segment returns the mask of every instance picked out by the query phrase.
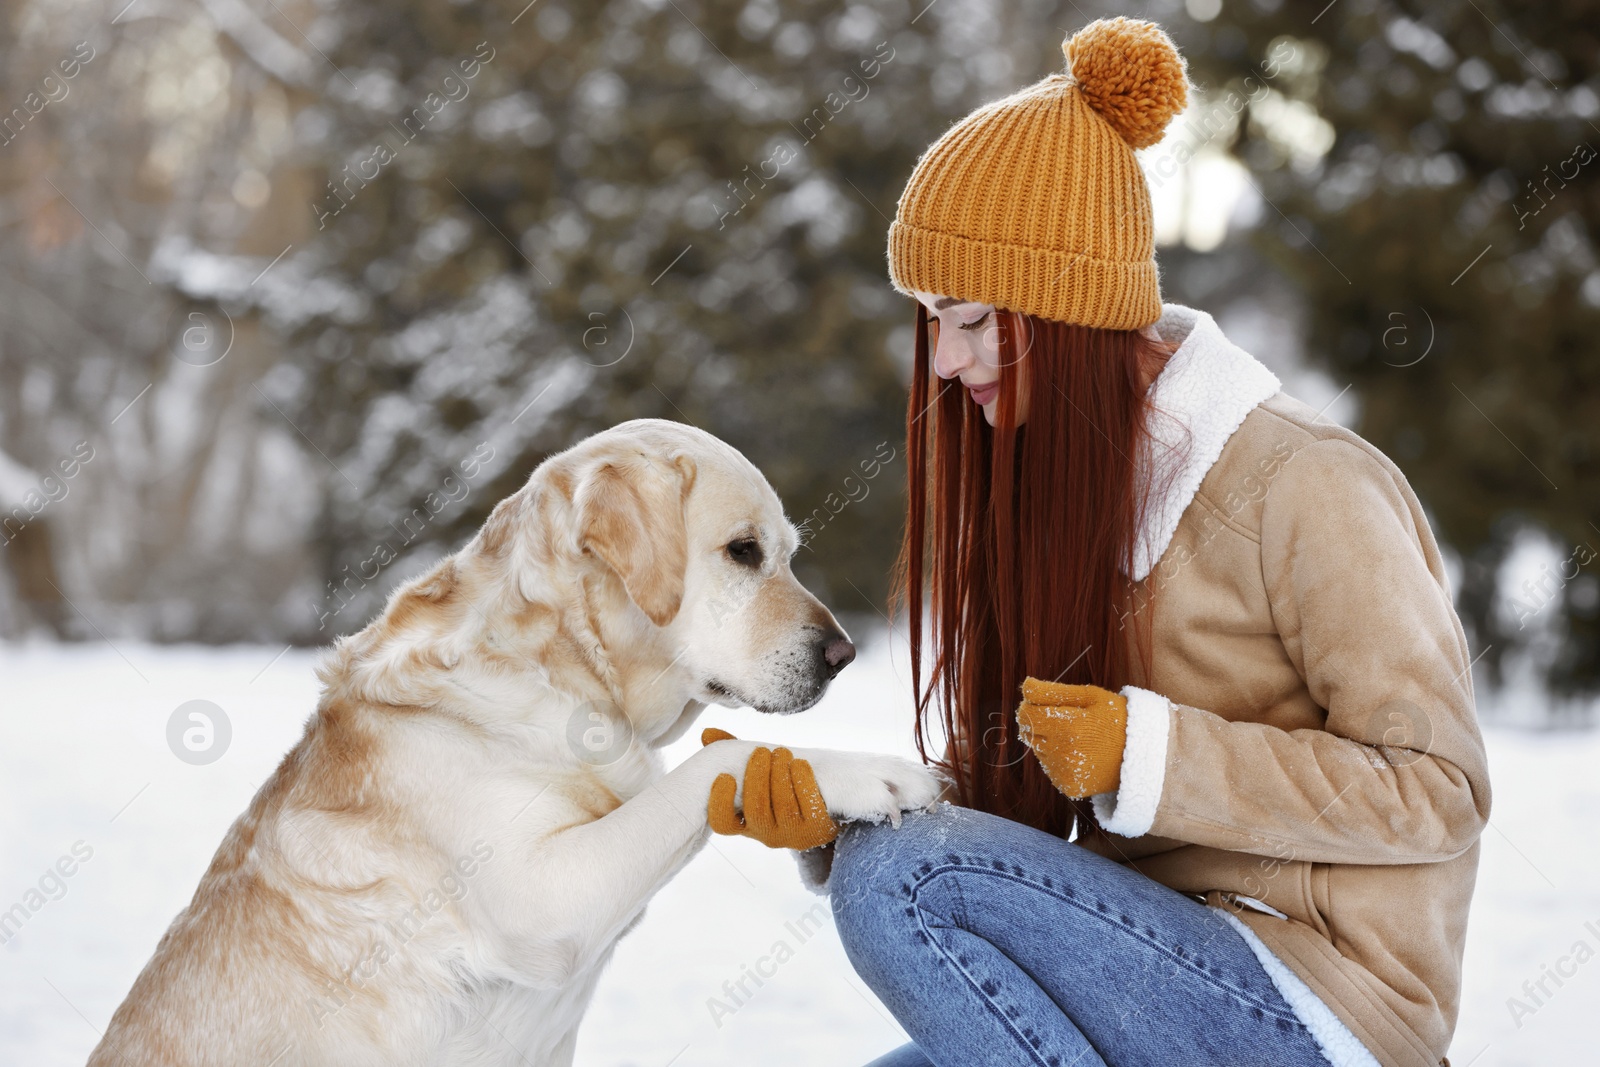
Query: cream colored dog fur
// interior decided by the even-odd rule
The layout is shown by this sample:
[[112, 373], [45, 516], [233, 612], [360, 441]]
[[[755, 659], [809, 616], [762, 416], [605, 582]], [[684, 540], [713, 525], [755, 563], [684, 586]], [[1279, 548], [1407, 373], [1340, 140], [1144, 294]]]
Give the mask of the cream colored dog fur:
[[[790, 573], [797, 535], [764, 477], [732, 447], [684, 425], [642, 419], [594, 436], [541, 464], [524, 488], [500, 503], [469, 545], [397, 591], [375, 623], [334, 645], [318, 669], [325, 690], [303, 736], [227, 834], [191, 903], [174, 921], [90, 1057], [90, 1067], [377, 1067], [570, 1063], [579, 1022], [616, 940], [639, 919], [648, 899], [705, 844], [708, 789], [719, 772], [740, 776], [754, 741], [721, 740], [666, 773], [658, 749], [685, 733], [707, 703], [789, 714], [813, 705], [852, 652], [836, 620]], [[934, 801], [939, 784], [924, 767], [890, 756], [800, 749], [837, 818], [881, 820]]]

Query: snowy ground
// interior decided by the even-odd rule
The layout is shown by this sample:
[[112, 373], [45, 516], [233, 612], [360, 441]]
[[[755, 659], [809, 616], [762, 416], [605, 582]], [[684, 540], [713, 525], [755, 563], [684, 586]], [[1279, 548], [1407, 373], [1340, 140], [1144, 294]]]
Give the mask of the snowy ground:
[[[0, 1063], [28, 1067], [80, 1064], [171, 918], [186, 902], [223, 832], [299, 731], [316, 698], [310, 654], [255, 647], [212, 649], [119, 645], [0, 647], [0, 914], [20, 902], [28, 917], [0, 951]], [[791, 858], [742, 840], [717, 839], [651, 906], [644, 922], [621, 945], [583, 1028], [577, 1061], [584, 1067], [687, 1067], [735, 1063], [849, 1065], [862, 1063], [902, 1041], [902, 1034], [844, 960], [825, 903], [800, 888]], [[1487, 730], [1496, 793], [1466, 955], [1466, 992], [1452, 1060], [1456, 1067], [1494, 1067], [1577, 1062], [1593, 1058], [1600, 986], [1600, 858], [1594, 824], [1600, 816], [1600, 734], [1540, 734]], [[713, 709], [704, 721], [767, 740], [909, 752], [907, 690], [880, 640], [846, 673], [824, 703], [807, 715], [783, 721]], [[167, 743], [167, 721], [178, 705], [196, 698], [216, 702], [231, 720], [232, 740], [220, 760], [198, 767], [176, 759]], [[1514, 1018], [1507, 1001], [1515, 995], [1533, 1010]], [[757, 967], [773, 975], [758, 985], [745, 976]], [[1546, 996], [1523, 990], [1544, 977]], [[1544, 968], [1565, 972], [1558, 985]]]

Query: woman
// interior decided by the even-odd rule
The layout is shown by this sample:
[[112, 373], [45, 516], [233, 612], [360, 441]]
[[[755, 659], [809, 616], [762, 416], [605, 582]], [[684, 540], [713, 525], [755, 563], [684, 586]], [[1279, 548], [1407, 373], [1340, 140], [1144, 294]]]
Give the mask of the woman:
[[[1457, 1016], [1464, 928], [1490, 796], [1465, 644], [1434, 537], [1402, 473], [1371, 445], [1280, 392], [1274, 375], [1224, 337], [1208, 314], [1159, 301], [1148, 194], [1132, 150], [1154, 143], [1187, 97], [1183, 61], [1154, 24], [1116, 18], [1092, 24], [1066, 42], [1069, 69], [971, 114], [929, 149], [910, 178], [889, 237], [893, 284], [918, 300], [915, 361], [908, 414], [909, 515], [901, 561], [904, 606], [910, 614], [919, 744], [937, 721], [954, 803], [907, 816], [902, 827], [847, 826], [831, 845], [801, 854], [819, 875], [833, 851], [828, 889], [849, 959], [914, 1039], [878, 1065], [1434, 1065], [1442, 1063]], [[731, 779], [720, 828], [733, 829]], [[927, 650], [917, 620], [931, 616]]]

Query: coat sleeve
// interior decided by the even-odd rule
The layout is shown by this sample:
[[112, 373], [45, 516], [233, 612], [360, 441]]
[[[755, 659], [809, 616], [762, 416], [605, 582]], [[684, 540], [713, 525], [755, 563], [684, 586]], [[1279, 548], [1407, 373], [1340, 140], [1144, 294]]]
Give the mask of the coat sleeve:
[[1262, 505], [1261, 570], [1276, 629], [1312, 700], [1327, 713], [1323, 728], [1284, 729], [1251, 719], [1251, 709], [1230, 709], [1227, 717], [1130, 686], [1128, 736], [1119, 791], [1093, 798], [1097, 818], [1106, 829], [1128, 836], [1150, 833], [1220, 849], [1317, 862], [1395, 864], [1443, 861], [1471, 847], [1486, 823], [1491, 803], [1485, 754], [1476, 719], [1466, 641], [1450, 601], [1440, 556], [1420, 507], [1398, 469], [1350, 440], [1322, 439], [1299, 449], [1274, 481]]

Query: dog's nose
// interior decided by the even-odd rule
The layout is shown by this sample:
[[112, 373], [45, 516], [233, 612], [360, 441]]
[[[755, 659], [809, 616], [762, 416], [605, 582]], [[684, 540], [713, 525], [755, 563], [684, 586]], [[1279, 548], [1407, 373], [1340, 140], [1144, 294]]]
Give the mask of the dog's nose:
[[832, 673], [836, 674], [853, 661], [856, 654], [855, 646], [849, 639], [841, 635], [828, 642], [824, 650], [824, 660]]

